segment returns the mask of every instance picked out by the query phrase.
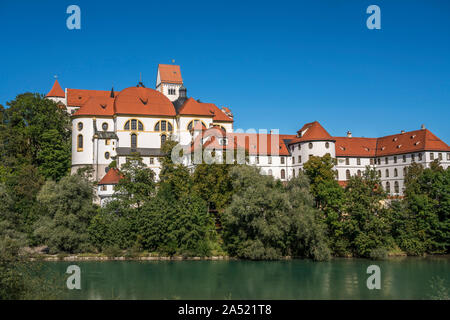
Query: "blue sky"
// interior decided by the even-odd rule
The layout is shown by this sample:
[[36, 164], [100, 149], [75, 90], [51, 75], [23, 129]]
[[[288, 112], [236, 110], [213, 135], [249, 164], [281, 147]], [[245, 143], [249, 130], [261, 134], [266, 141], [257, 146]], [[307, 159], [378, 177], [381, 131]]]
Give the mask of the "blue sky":
[[[113, 84], [117, 90], [136, 85], [141, 71], [146, 87], [155, 87], [157, 63], [170, 63], [173, 58], [180, 65], [189, 96], [231, 108], [235, 116], [235, 128], [253, 128], [280, 129], [281, 133], [293, 134], [306, 122], [317, 120], [333, 135], [342, 136], [350, 129], [355, 136], [374, 137], [418, 129], [422, 123], [446, 142], [450, 144], [450, 1], [363, 1], [228, 1], [82, 1], [2, 1], [0, 5], [0, 104], [4, 105], [18, 94], [27, 91], [46, 93], [51, 87], [56, 73], [62, 87], [109, 90]], [[81, 30], [68, 30], [66, 26], [66, 7], [75, 3], [81, 7]], [[381, 9], [381, 30], [369, 30], [366, 26], [366, 7], [376, 3]]]

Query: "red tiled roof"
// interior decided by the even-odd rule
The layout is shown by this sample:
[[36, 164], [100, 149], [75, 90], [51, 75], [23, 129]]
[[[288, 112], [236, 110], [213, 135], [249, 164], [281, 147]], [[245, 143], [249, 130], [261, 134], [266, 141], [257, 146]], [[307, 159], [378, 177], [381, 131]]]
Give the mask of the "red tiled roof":
[[423, 151], [450, 151], [450, 147], [427, 129], [422, 129], [420, 130], [413, 131], [382, 137], [377, 139], [377, 147], [376, 156], [384, 156], [389, 155], [409, 153]]
[[124, 178], [123, 177], [119, 172], [119, 170], [115, 168], [111, 168], [106, 174], [98, 183], [98, 185], [105, 185], [109, 184], [109, 185], [118, 183], [120, 179]]
[[122, 114], [145, 115], [174, 116], [176, 115], [175, 108], [170, 100], [160, 92], [153, 89], [141, 87], [130, 87], [123, 90], [116, 96], [114, 104], [115, 114]]
[[189, 98], [182, 106], [179, 112], [180, 115], [198, 115], [211, 117], [212, 115], [214, 121], [225, 122], [233, 122], [233, 120], [229, 117], [221, 110], [215, 105], [211, 103], [203, 103], [199, 102], [192, 98]]
[[[289, 156], [290, 154], [286, 144], [285, 140], [289, 140], [295, 137], [295, 135], [264, 134], [250, 133], [226, 133], [221, 129], [217, 127], [213, 127], [203, 131], [203, 133], [198, 136], [191, 147], [191, 151], [200, 146], [203, 139], [212, 136], [208, 141], [204, 143], [203, 147], [219, 149], [233, 149], [242, 148], [248, 151], [249, 155], [258, 155]], [[227, 138], [228, 144], [224, 146], [220, 145], [218, 138], [222, 137]]]
[[170, 83], [182, 84], [183, 82], [180, 69], [180, 66], [176, 65], [171, 65], [159, 64], [158, 67], [159, 71], [160, 79], [161, 82]]
[[[69, 89], [68, 87], [67, 92], [67, 105], [70, 106], [81, 106], [85, 104], [89, 99], [91, 97], [110, 97], [111, 91], [100, 90], [96, 90], [74, 89]], [[115, 91], [115, 95], [119, 94], [121, 92], [119, 91]]]
[[315, 121], [314, 122], [308, 123], [303, 126], [298, 132], [299, 137], [298, 136], [290, 141], [290, 144], [299, 142], [312, 141], [334, 141], [333, 137], [321, 126], [319, 122]]
[[114, 98], [93, 96], [88, 99], [86, 103], [77, 110], [72, 116], [80, 116], [84, 115], [95, 116], [114, 116]]
[[336, 156], [342, 156], [365, 157], [376, 157], [376, 152], [377, 138], [371, 138], [349, 137], [334, 137], [335, 141], [335, 146]]
[[46, 96], [47, 97], [58, 97], [65, 98], [65, 93], [63, 89], [61, 87], [57, 79], [56, 78], [52, 88], [48, 93]]

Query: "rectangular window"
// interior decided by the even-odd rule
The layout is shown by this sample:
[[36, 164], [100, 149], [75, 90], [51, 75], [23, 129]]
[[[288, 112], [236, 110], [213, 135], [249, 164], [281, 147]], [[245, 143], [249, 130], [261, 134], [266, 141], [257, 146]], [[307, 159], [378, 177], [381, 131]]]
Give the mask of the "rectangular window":
[[154, 163], [154, 158], [152, 157], [151, 156], [149, 160], [151, 165], [155, 164]]
[[385, 157], [385, 164], [388, 164], [389, 160], [388, 162], [388, 157]]
[[447, 160], [450, 161], [450, 153], [447, 153]]
[[406, 155], [403, 155], [402, 160], [403, 158], [403, 162], [406, 162]]
[[106, 139], [105, 141], [105, 145], [110, 145], [110, 139]]
[[357, 158], [357, 165], [361, 165], [361, 159], [359, 158]]
[[283, 157], [280, 158], [281, 164], [285, 164], [285, 158]]
[[107, 190], [107, 186], [105, 185], [101, 185], [101, 191], [106, 191]]
[[441, 162], [443, 159], [442, 153], [438, 153], [438, 158]]
[[370, 158], [370, 165], [373, 165], [374, 163], [374, 159], [372, 158]]
[[268, 164], [272, 164], [272, 157], [269, 156], [268, 159]]
[[301, 156], [299, 154], [298, 159], [298, 163], [301, 163]]
[[395, 156], [393, 157], [394, 163], [397, 163], [397, 156]]
[[347, 165], [351, 164], [349, 162], [349, 158], [346, 158], [345, 160], [345, 164]]
[[434, 154], [432, 151], [430, 154], [430, 160], [434, 160]]
[[295, 164], [295, 157], [292, 157], [292, 164]]
[[415, 154], [411, 154], [411, 161], [414, 162], [415, 162]]

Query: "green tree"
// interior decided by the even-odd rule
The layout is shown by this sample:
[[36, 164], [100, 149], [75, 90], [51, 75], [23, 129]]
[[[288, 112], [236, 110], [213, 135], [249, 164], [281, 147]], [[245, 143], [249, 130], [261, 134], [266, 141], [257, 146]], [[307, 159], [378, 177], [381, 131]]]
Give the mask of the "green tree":
[[428, 168], [424, 168], [419, 164], [414, 163], [408, 168], [405, 180], [405, 191], [406, 211], [405, 215], [406, 219], [403, 233], [410, 232], [410, 237], [404, 236], [401, 240], [400, 247], [411, 254], [436, 253], [447, 253], [450, 245], [450, 172], [448, 168], [444, 170], [436, 159]]
[[388, 250], [392, 248], [393, 244], [393, 240], [390, 231], [389, 219], [387, 217], [387, 209], [384, 203], [387, 195], [383, 189], [377, 173], [374, 169], [367, 167], [362, 176], [352, 176], [346, 187], [345, 210], [347, 216], [345, 220], [345, 235], [349, 240], [351, 248], [356, 255], [364, 257], [370, 257], [377, 258], [385, 256]]
[[121, 166], [120, 173], [122, 177], [114, 188], [115, 192], [115, 197], [121, 201], [125, 207], [133, 206], [139, 208], [154, 195], [155, 189], [155, 173], [143, 163], [142, 158], [136, 154], [131, 157]]
[[90, 246], [88, 242], [89, 238], [87, 230], [91, 219], [95, 213], [95, 209], [93, 205], [93, 187], [91, 182], [78, 175], [73, 175], [62, 178], [59, 182], [47, 181], [39, 193], [37, 199], [44, 213], [34, 225], [34, 235], [38, 242], [48, 245], [51, 252], [65, 252], [74, 253], [78, 252], [89, 251]]
[[[285, 255], [293, 255], [297, 254], [316, 259], [325, 259], [329, 256], [329, 252], [318, 252], [322, 249], [328, 250], [324, 237], [323, 226], [316, 228], [316, 223], [320, 226], [320, 220], [316, 219], [312, 205], [312, 199], [309, 194], [307, 180], [303, 177], [291, 182], [286, 189], [281, 182], [270, 176], [261, 175], [257, 168], [246, 166], [237, 166], [230, 171], [233, 181], [233, 186], [236, 190], [230, 205], [225, 211], [223, 217], [223, 236], [228, 252], [233, 256], [250, 259], [278, 259]], [[313, 227], [308, 230], [308, 223], [313, 223]]]

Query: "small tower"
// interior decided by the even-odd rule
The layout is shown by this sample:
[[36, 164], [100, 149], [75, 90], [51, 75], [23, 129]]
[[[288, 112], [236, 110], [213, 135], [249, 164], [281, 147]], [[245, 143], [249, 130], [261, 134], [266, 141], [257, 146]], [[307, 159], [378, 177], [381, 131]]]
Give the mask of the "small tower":
[[156, 89], [162, 93], [172, 101], [174, 101], [178, 99], [180, 93], [179, 90], [183, 86], [183, 82], [180, 69], [180, 66], [176, 65], [171, 65], [159, 64], [158, 69], [156, 85]]
[[61, 87], [58, 81], [56, 75], [55, 77], [55, 81], [51, 90], [47, 93], [46, 98], [52, 100], [59, 105], [66, 107], [67, 105], [66, 99], [66, 95], [64, 91]]

